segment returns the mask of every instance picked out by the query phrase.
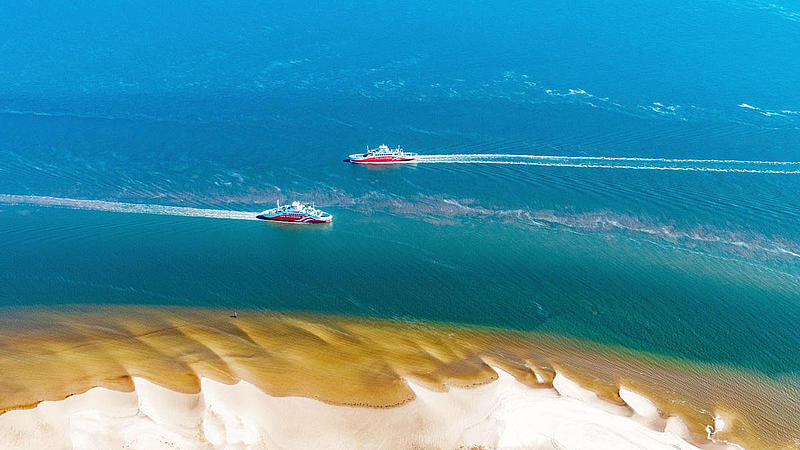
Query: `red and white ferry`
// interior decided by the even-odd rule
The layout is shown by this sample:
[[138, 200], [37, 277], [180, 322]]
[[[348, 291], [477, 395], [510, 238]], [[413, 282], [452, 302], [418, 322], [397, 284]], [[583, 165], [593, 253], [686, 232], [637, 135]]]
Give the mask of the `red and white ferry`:
[[417, 158], [418, 154], [403, 151], [402, 147], [391, 149], [385, 145], [381, 145], [376, 149], [370, 149], [368, 146], [366, 153], [349, 155], [349, 162], [357, 164], [393, 164], [414, 162]]
[[290, 223], [300, 223], [304, 224], [317, 223], [331, 223], [333, 215], [319, 210], [313, 207], [295, 201], [290, 205], [280, 205], [275, 208], [263, 211], [255, 217], [262, 220], [274, 221]]

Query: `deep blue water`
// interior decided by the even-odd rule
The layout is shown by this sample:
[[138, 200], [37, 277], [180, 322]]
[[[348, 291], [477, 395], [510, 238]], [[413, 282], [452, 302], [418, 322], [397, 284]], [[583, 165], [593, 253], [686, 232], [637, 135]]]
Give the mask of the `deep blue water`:
[[[8, 2], [1, 6], [0, 89], [11, 101], [17, 96], [82, 98], [88, 110], [98, 95], [184, 94], [190, 98], [225, 95], [287, 96], [298, 92], [410, 100], [454, 98], [464, 100], [496, 100], [506, 97], [524, 103], [532, 97], [547, 98], [543, 90], [565, 93], [571, 89], [580, 90], [630, 111], [657, 102], [679, 108], [681, 114], [737, 116], [736, 105], [745, 103], [772, 111], [800, 109], [800, 94], [793, 87], [800, 73], [797, 51], [798, 4], [791, 1], [728, 0], [630, 2], [613, 0], [590, 2], [463, 2], [456, 7], [449, 2], [339, 2], [325, 6], [312, 2], [243, 1], [233, 5], [209, 1], [143, 4], [133, 1], [107, 2], [97, 1], [51, 2], [45, 8], [35, 2]], [[59, 109], [57, 100], [47, 109]]]
[[[138, 2], [5, 2], [0, 10], [0, 305], [85, 302], [196, 304], [418, 318], [542, 330], [671, 355], [754, 368], [772, 374], [796, 373], [800, 282], [800, 163], [800, 76], [800, 6], [788, 1], [662, 2], [443, 2], [338, 2], [330, 5], [296, 2], [203, 2], [143, 5]], [[333, 227], [296, 230], [248, 221], [62, 209], [44, 206], [43, 196], [255, 212], [279, 201], [298, 199], [314, 203], [336, 215]], [[571, 158], [450, 158], [396, 168], [369, 169], [343, 163], [346, 155], [384, 142], [428, 155], [467, 154], [565, 156]]]

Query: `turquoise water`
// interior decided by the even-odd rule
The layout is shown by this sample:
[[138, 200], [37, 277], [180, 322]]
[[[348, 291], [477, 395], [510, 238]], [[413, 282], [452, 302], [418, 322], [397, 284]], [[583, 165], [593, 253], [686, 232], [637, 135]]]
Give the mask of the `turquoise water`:
[[[46, 11], [28, 4], [0, 5], [0, 45], [0, 305], [96, 303], [177, 304], [415, 318], [543, 331], [699, 361], [719, 362], [772, 374], [797, 375], [800, 308], [800, 91], [794, 88], [800, 76], [800, 10], [790, 2], [730, 1], [699, 2], [589, 2], [554, 5], [532, 2], [469, 4], [456, 10], [446, 3], [304, 5], [300, 3], [165, 6], [155, 9], [130, 2], [58, 2]], [[281, 201], [310, 201], [335, 215], [333, 226], [291, 228], [241, 219]], [[345, 156], [380, 142], [428, 155], [416, 165], [375, 169], [343, 163]]]
[[796, 302], [800, 288], [796, 274], [736, 257], [711, 256], [666, 242], [631, 237], [612, 232], [581, 232], [480, 223], [443, 225], [379, 213], [368, 216], [334, 208], [334, 225], [294, 227], [252, 221], [151, 215], [15, 206], [2, 212], [5, 241], [0, 264], [3, 281], [1, 304], [38, 303], [105, 303], [166, 304], [340, 313], [382, 317], [418, 318], [552, 332], [702, 361], [722, 362], [775, 374], [797, 373], [800, 361], [793, 347], [800, 310]]

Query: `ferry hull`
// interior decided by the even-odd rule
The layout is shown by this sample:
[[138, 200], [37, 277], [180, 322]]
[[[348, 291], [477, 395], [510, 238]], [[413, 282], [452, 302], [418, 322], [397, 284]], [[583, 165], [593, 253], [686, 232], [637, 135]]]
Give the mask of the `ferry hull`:
[[367, 148], [365, 153], [355, 154], [349, 155], [349, 162], [356, 164], [398, 164], [414, 162], [418, 156], [417, 153], [406, 152], [400, 147], [390, 149], [387, 145], [383, 144], [374, 149]]
[[255, 217], [258, 219], [269, 221], [288, 223], [306, 224], [319, 223], [328, 223], [332, 221], [332, 215], [296, 201], [288, 205], [279, 205], [275, 208], [263, 211]]
[[357, 157], [351, 156], [348, 161], [355, 164], [394, 164], [411, 163], [416, 161], [416, 157], [405, 158], [401, 157], [379, 157], [369, 158]]
[[278, 222], [289, 223], [303, 224], [324, 223], [330, 223], [332, 220], [332, 216], [329, 216], [321, 218], [309, 216], [292, 216], [282, 215], [272, 216], [262, 215], [258, 215], [257, 218], [261, 220]]

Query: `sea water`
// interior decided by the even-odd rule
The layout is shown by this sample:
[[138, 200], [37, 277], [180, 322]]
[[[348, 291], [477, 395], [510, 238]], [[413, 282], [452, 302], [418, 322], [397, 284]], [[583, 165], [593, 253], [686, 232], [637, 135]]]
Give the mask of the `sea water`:
[[[306, 4], [301, 2], [198, 3], [144, 6], [135, 2], [57, 2], [45, 8], [19, 3], [0, 5], [0, 274], [0, 306], [94, 303], [190, 305], [418, 319], [535, 331], [795, 379], [800, 363], [798, 324], [800, 317], [800, 91], [795, 88], [800, 75], [800, 9], [791, 2], [718, 0], [703, 2], [516, 2], [453, 4], [436, 2]], [[335, 216], [332, 225], [291, 227], [249, 220], [259, 211], [293, 199], [311, 203]], [[377, 168], [346, 164], [346, 155], [383, 143], [422, 154], [418, 164]]]

